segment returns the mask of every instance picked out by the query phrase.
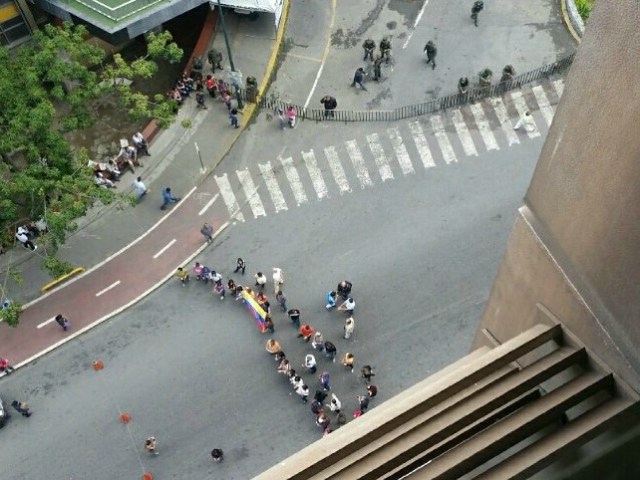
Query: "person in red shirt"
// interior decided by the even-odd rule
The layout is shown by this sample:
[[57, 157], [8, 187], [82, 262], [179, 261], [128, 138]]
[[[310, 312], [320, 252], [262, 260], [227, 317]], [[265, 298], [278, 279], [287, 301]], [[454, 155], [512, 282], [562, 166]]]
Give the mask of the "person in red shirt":
[[300, 327], [298, 337], [302, 337], [305, 342], [309, 341], [313, 335], [315, 331], [313, 327], [307, 324], [304, 324]]
[[0, 372], [5, 372], [7, 375], [12, 373], [14, 371], [14, 367], [10, 365], [8, 360], [4, 357], [0, 357]]

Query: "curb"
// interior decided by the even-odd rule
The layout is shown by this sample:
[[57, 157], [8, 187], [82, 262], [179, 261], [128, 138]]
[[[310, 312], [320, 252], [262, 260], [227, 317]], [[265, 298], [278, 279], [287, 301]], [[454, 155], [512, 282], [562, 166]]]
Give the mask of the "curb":
[[584, 22], [579, 14], [574, 0], [560, 0], [562, 14], [563, 20], [569, 32], [576, 42], [579, 44], [581, 43], [581, 38], [584, 34], [585, 28]]

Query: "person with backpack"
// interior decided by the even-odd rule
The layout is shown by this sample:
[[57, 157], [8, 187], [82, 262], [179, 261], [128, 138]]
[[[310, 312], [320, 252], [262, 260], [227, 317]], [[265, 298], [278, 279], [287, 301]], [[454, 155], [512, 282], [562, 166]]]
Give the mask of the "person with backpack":
[[60, 326], [64, 331], [67, 331], [70, 325], [70, 323], [68, 319], [61, 314], [57, 314], [55, 318], [55, 320]]
[[478, 0], [473, 3], [473, 4], [471, 12], [471, 17], [473, 20], [476, 27], [478, 26], [478, 14], [483, 10], [484, 4], [482, 0]]

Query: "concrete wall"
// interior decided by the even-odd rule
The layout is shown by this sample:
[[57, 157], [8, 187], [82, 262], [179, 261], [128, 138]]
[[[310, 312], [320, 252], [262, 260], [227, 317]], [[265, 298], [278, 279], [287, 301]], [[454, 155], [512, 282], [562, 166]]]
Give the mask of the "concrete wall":
[[[637, 0], [618, 0], [614, 2], [597, 2], [576, 58], [567, 78], [564, 93], [525, 199], [525, 204], [511, 236], [506, 253], [481, 323], [481, 328], [487, 328], [503, 342], [536, 322], [536, 303], [544, 304], [591, 349], [637, 390], [640, 390], [640, 355], [636, 347], [640, 342], [640, 107], [640, 55], [637, 47], [640, 43], [640, 11]], [[478, 333], [475, 344], [482, 343]]]

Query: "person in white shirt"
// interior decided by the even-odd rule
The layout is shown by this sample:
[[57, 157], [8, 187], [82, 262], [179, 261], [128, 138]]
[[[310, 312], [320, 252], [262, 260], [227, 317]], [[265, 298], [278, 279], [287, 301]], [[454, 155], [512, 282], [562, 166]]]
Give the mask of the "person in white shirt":
[[353, 318], [354, 317], [350, 317], [346, 319], [344, 329], [344, 338], [348, 340], [354, 331], [355, 327], [355, 322]]
[[337, 414], [339, 414], [341, 410], [341, 403], [337, 396], [334, 394], [332, 394], [332, 398], [329, 404], [325, 405], [333, 412]]
[[133, 183], [134, 188], [136, 192], [138, 202], [142, 200], [142, 199], [148, 192], [148, 190], [142, 180], [140, 176], [139, 175]]
[[338, 307], [338, 311], [343, 311], [350, 315], [352, 315], [355, 308], [355, 302], [352, 297], [350, 297]]
[[255, 286], [259, 287], [262, 291], [263, 290], [267, 280], [266, 276], [263, 275], [262, 272], [259, 272], [254, 276], [255, 280]]
[[307, 403], [308, 400], [309, 390], [308, 386], [304, 384], [300, 384], [296, 389], [296, 393], [301, 396], [303, 403]]
[[522, 117], [519, 120], [514, 127], [514, 131], [524, 127], [527, 132], [532, 132], [535, 128], [535, 124], [530, 112], [526, 111]]
[[284, 275], [282, 269], [277, 267], [273, 267], [273, 271], [274, 291], [277, 296], [278, 291], [280, 291], [282, 286], [284, 282]]
[[16, 232], [15, 236], [18, 241], [22, 243], [25, 248], [29, 248], [31, 251], [35, 251], [38, 247], [31, 241], [27, 235], [27, 230], [22, 227], [19, 227], [17, 232]]
[[148, 145], [144, 137], [141, 133], [142, 132], [136, 132], [132, 137], [133, 142], [138, 151], [138, 152], [142, 152], [145, 156], [150, 156], [150, 154], [148, 150]]
[[307, 369], [309, 373], [314, 374], [316, 371], [316, 361], [315, 357], [311, 354], [307, 354], [305, 357], [305, 362], [304, 360], [303, 366]]

